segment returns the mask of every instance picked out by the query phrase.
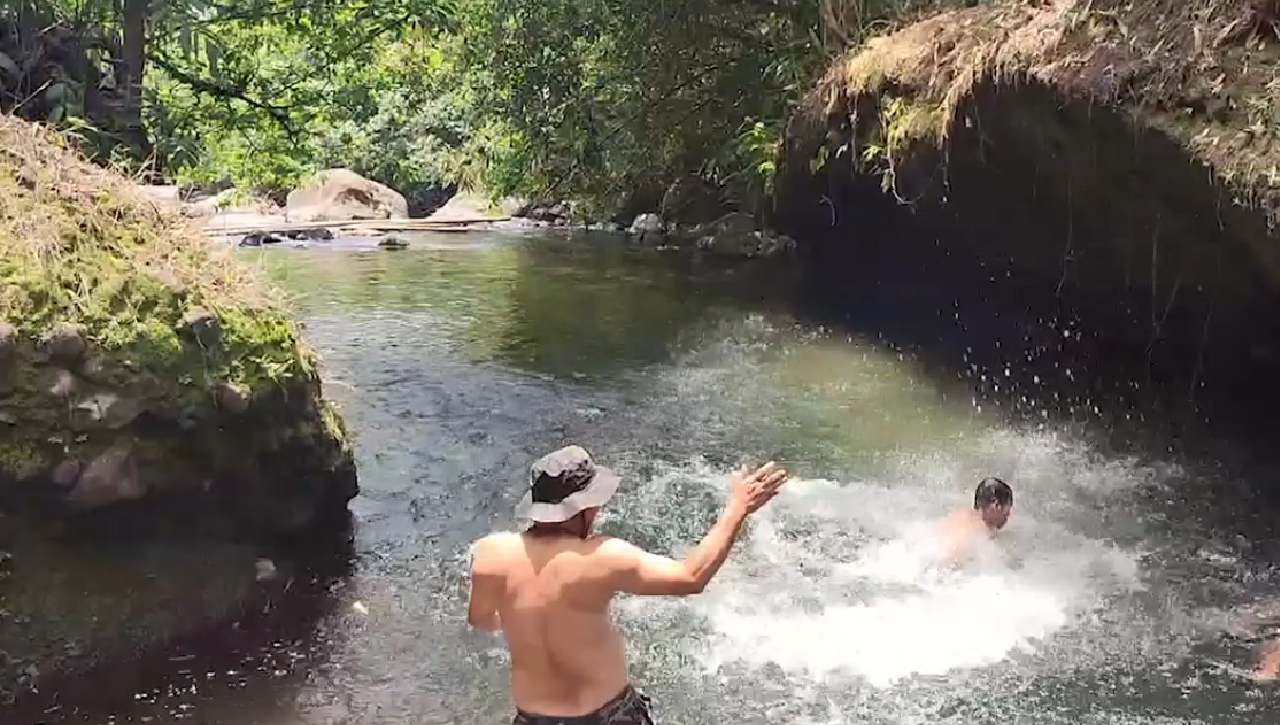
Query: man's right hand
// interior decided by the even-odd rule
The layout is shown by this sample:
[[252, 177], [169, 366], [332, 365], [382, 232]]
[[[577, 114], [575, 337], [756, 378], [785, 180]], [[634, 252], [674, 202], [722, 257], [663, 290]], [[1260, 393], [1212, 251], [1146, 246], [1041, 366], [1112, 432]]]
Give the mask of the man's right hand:
[[778, 467], [772, 460], [752, 471], [746, 465], [731, 473], [732, 488], [729, 505], [745, 515], [753, 514], [776, 496], [781, 487], [789, 478], [787, 471]]

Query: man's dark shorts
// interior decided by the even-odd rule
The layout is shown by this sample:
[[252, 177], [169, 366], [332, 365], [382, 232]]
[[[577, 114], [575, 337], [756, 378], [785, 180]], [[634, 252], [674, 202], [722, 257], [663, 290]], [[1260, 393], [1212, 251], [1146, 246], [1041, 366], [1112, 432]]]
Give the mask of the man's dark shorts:
[[513, 725], [657, 725], [652, 713], [650, 698], [629, 685], [624, 691], [593, 713], [576, 717], [547, 716], [517, 711]]

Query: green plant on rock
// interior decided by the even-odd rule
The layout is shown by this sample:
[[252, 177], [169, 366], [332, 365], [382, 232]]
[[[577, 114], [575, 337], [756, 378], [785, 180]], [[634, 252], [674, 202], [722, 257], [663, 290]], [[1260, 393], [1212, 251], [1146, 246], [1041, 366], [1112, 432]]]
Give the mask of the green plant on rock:
[[[349, 465], [349, 451], [337, 415], [324, 413], [314, 351], [305, 345], [279, 296], [234, 258], [233, 251], [201, 242], [181, 217], [159, 208], [126, 178], [86, 163], [48, 132], [8, 115], [0, 118], [0, 304], [11, 338], [0, 354], [0, 410], [11, 433], [0, 453], [0, 475], [23, 477], [46, 473], [63, 459], [87, 463], [105, 451], [126, 442], [137, 456], [161, 455], [190, 458], [216, 455], [183, 432], [222, 427], [218, 421], [234, 415], [243, 438], [226, 433], [207, 445], [232, 446], [243, 459], [252, 460], [272, 430], [315, 423], [312, 441], [329, 467]], [[149, 433], [131, 425], [143, 413], [153, 419]]]

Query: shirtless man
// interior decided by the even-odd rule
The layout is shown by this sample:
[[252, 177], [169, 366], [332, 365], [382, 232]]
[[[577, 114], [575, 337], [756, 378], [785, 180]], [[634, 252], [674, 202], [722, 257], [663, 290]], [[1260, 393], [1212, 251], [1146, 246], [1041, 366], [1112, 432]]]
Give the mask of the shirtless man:
[[984, 539], [991, 540], [1006, 524], [1013, 508], [1013, 494], [1009, 485], [997, 478], [987, 478], [980, 482], [975, 491], [973, 507], [961, 509], [943, 520], [942, 526], [950, 563], [958, 564], [971, 554], [973, 546]]
[[1260, 684], [1274, 684], [1280, 681], [1280, 638], [1273, 637], [1265, 641], [1260, 650], [1259, 660], [1252, 673], [1253, 679]]
[[747, 517], [775, 497], [789, 475], [770, 462], [752, 472], [744, 468], [733, 473], [729, 501], [709, 533], [682, 562], [646, 552], [624, 540], [591, 533], [597, 513], [614, 495], [621, 479], [612, 471], [596, 465], [582, 447], [570, 446], [544, 456], [532, 465], [530, 487], [516, 513], [533, 524], [524, 532], [491, 534], [473, 545], [469, 613], [470, 625], [492, 633], [502, 630], [511, 654], [511, 687], [517, 711], [514, 725], [651, 725], [654, 721], [648, 697], [630, 685], [623, 641], [610, 620], [610, 603], [617, 593], [685, 596], [701, 592], [723, 564]]
[[1227, 631], [1240, 639], [1259, 641], [1258, 660], [1251, 673], [1253, 680], [1260, 684], [1273, 684], [1280, 683], [1280, 599], [1268, 599], [1243, 607], [1231, 619]]

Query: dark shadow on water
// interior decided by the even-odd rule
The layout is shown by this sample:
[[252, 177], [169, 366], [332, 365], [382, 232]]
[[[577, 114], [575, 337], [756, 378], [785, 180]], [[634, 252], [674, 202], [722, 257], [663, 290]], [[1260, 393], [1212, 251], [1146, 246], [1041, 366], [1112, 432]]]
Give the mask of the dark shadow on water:
[[276, 561], [279, 573], [240, 607], [239, 614], [181, 635], [133, 657], [108, 660], [84, 673], [43, 679], [38, 690], [21, 696], [0, 719], [2, 725], [174, 722], [228, 723], [270, 721], [270, 713], [291, 713], [297, 691], [318, 668], [324, 668], [329, 660], [330, 643], [336, 635], [336, 615], [351, 605], [344, 593], [354, 568], [351, 531], [335, 546], [287, 544], [264, 551], [263, 556]]
[[[1268, 481], [1279, 452], [1273, 442], [1280, 429], [1280, 369], [1277, 298], [1243, 240], [1261, 234], [1258, 215], [1235, 207], [1227, 194], [1178, 142], [1108, 111], [1065, 101], [1051, 90], [1028, 81], [1009, 88], [982, 86], [959, 114], [982, 122], [957, 124], [945, 160], [925, 153], [896, 176], [900, 196], [920, 202], [912, 211], [881, 190], [881, 178], [852, 177], [847, 162], [828, 164], [827, 173], [797, 181], [787, 190], [783, 223], [800, 242], [807, 283], [799, 289], [801, 314], [913, 355], [958, 395], [971, 395], [975, 405], [995, 406], [1014, 424], [1072, 429], [1114, 452], [1230, 463], [1237, 474]], [[876, 108], [867, 107], [861, 119], [875, 124]]]

